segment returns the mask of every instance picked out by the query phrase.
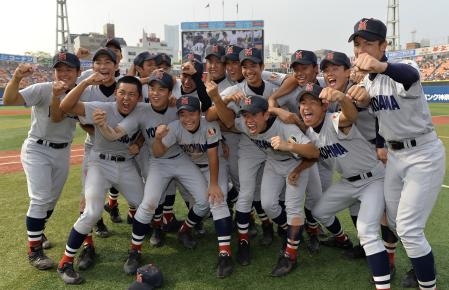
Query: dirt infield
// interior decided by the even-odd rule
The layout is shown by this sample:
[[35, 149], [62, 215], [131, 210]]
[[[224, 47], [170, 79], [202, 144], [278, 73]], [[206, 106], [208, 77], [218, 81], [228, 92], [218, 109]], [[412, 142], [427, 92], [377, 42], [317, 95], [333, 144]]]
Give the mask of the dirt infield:
[[[10, 150], [6, 151], [0, 151], [0, 174], [4, 174], [9, 173], [21, 171], [23, 170], [22, 165], [20, 159], [20, 150]], [[71, 151], [71, 158], [70, 163], [71, 165], [78, 164], [82, 163], [84, 153], [84, 149], [83, 145], [73, 145]]]
[[444, 124], [448, 124], [449, 122], [449, 116], [433, 116], [432, 119], [433, 124], [438, 125]]
[[15, 115], [24, 115], [32, 113], [30, 109], [21, 109], [19, 110], [0, 110], [0, 116], [3, 115], [10, 115], [8, 116]]

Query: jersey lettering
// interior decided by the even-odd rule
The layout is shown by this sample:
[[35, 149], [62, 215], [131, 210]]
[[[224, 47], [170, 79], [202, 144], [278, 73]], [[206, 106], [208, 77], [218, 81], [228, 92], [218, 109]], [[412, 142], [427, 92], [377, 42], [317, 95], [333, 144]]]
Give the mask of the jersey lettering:
[[146, 129], [147, 134], [150, 138], [154, 138], [155, 136], [156, 131], [157, 127], [151, 127]]
[[130, 138], [128, 135], [123, 136], [119, 139], [117, 141], [122, 143], [127, 144], [135, 140], [139, 132], [134, 133]]
[[393, 95], [387, 96], [383, 95], [379, 95], [371, 99], [371, 103], [370, 104], [373, 111], [375, 112], [383, 110], [399, 110], [400, 108], [398, 103]]
[[269, 148], [271, 148], [271, 144], [268, 142], [264, 140], [261, 140], [251, 139], [253, 143], [254, 142], [260, 149], [267, 150]]
[[320, 155], [322, 159], [335, 158], [345, 155], [347, 152], [348, 154], [348, 150], [339, 143], [337, 143], [330, 145], [326, 145], [322, 147], [319, 148], [320, 152]]
[[207, 144], [180, 144], [181, 149], [185, 152], [188, 153], [202, 153], [207, 151]]

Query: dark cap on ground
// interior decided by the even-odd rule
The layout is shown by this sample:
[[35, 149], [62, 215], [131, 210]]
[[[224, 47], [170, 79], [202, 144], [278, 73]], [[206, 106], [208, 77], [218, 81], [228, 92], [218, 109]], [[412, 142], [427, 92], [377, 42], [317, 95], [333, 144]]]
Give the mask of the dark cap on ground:
[[57, 65], [62, 63], [74, 68], [80, 68], [80, 63], [79, 58], [75, 55], [71, 53], [67, 52], [58, 52], [53, 58], [53, 67], [54, 69]]
[[296, 64], [302, 64], [307, 65], [311, 64], [316, 65], [317, 63], [317, 57], [315, 53], [311, 51], [305, 50], [296, 50], [291, 56], [291, 62], [290, 66], [291, 68]]
[[156, 58], [156, 55], [150, 53], [146, 51], [139, 54], [135, 57], [134, 62], [133, 60], [134, 65], [141, 67], [143, 66], [144, 62], [148, 60], [152, 60]]
[[111, 60], [112, 61], [116, 64], [117, 62], [115, 53], [110, 49], [105, 47], [99, 49], [94, 53], [93, 60], [94, 62], [99, 56], [103, 55], [108, 56]]
[[348, 40], [348, 43], [352, 41], [358, 36], [369, 41], [375, 41], [377, 40], [382, 41], [386, 39], [387, 29], [386, 25], [381, 21], [377, 19], [371, 18], [363, 18], [354, 25], [354, 32]]
[[152, 83], [155, 82], [159, 83], [162, 87], [167, 88], [171, 91], [173, 88], [173, 77], [169, 74], [160, 70], [155, 70], [150, 76], [148, 83], [151, 86]]
[[266, 112], [268, 109], [268, 101], [265, 99], [259, 96], [248, 96], [242, 101], [241, 102], [240, 111], [238, 112], [242, 113], [247, 112], [254, 114], [261, 112]]
[[110, 38], [112, 39], [107, 39], [104, 44], [104, 47], [108, 47], [112, 46], [120, 50], [121, 52], [121, 46], [119, 42], [116, 38]]
[[226, 47], [225, 56], [225, 60], [238, 61], [239, 61], [239, 55], [243, 48], [234, 45], [230, 45]]
[[163, 283], [163, 276], [161, 271], [155, 265], [149, 264], [137, 269], [136, 277], [136, 281], [131, 284], [128, 290], [150, 290], [162, 287]]
[[207, 59], [212, 56], [215, 56], [221, 60], [219, 61], [224, 61], [225, 52], [225, 48], [223, 46], [219, 45], [211, 45], [207, 47], [205, 57]]
[[182, 97], [176, 100], [176, 105], [178, 114], [181, 110], [188, 110], [186, 111], [193, 112], [200, 111], [201, 108], [200, 101], [197, 97], [191, 96], [182, 96]]
[[322, 90], [322, 86], [321, 88], [319, 85], [311, 83], [309, 83], [305, 85], [301, 91], [298, 96], [298, 103], [299, 103], [304, 95], [310, 95], [318, 99]]
[[156, 57], [156, 64], [159, 65], [163, 63], [165, 63], [169, 66], [171, 66], [171, 60], [170, 56], [169, 56], [165, 53], [158, 53]]
[[245, 48], [247, 49], [243, 49], [239, 54], [239, 59], [241, 64], [242, 63], [246, 60], [249, 60], [253, 62], [258, 64], [262, 64], [263, 62], [263, 58], [261, 50], [260, 50], [256, 48]]
[[347, 68], [351, 68], [351, 63], [349, 58], [348, 58], [346, 54], [340, 52], [330, 51], [329, 51], [321, 62], [320, 65], [320, 70], [324, 70], [326, 66], [330, 63], [336, 65], [343, 65]]

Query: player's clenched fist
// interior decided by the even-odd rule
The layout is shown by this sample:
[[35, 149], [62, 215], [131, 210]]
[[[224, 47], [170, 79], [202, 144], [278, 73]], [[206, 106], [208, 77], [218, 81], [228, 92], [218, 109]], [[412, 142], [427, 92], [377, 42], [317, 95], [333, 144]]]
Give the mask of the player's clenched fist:
[[162, 124], [157, 127], [155, 135], [155, 138], [160, 139], [161, 139], [167, 135], [169, 131], [169, 129], [167, 125]]
[[53, 84], [53, 96], [60, 96], [69, 89], [68, 85], [63, 81], [54, 81]]
[[99, 85], [103, 83], [107, 78], [108, 77], [98, 72], [96, 72], [91, 75], [85, 80], [88, 85]]
[[140, 152], [140, 148], [139, 145], [135, 144], [131, 144], [128, 148], [128, 153], [131, 155], [136, 155]]
[[271, 138], [271, 145], [273, 149], [283, 151], [288, 151], [288, 142], [284, 140], [279, 136], [275, 136]]
[[354, 66], [359, 70], [363, 72], [374, 73], [383, 73], [386, 69], [388, 65], [386, 62], [382, 62], [378, 60], [372, 56], [366, 53], [360, 53], [354, 63]]
[[345, 94], [335, 89], [329, 87], [325, 87], [321, 92], [319, 98], [325, 103], [338, 102], [343, 100], [344, 97], [345, 99]]
[[224, 101], [225, 104], [227, 104], [231, 102], [238, 104], [240, 103], [240, 101], [244, 100], [246, 97], [244, 93], [240, 91], [238, 91], [232, 95], [225, 97], [223, 101]]
[[214, 81], [210, 81], [210, 80], [205, 83], [206, 91], [210, 98], [212, 99], [216, 98], [220, 98], [219, 92], [218, 90], [218, 86]]
[[100, 127], [101, 127], [105, 126], [106, 122], [106, 112], [102, 110], [97, 108], [98, 109], [95, 109], [92, 116], [94, 124]]
[[33, 74], [35, 69], [34, 70], [34, 66], [32, 64], [28, 64], [22, 63], [23, 64], [19, 64], [19, 65], [16, 69], [13, 76], [15, 79], [20, 80], [25, 77], [27, 77]]
[[358, 104], [362, 105], [366, 105], [369, 101], [369, 95], [366, 89], [362, 86], [358, 85], [354, 85], [349, 89], [347, 93], [348, 97], [355, 101]]

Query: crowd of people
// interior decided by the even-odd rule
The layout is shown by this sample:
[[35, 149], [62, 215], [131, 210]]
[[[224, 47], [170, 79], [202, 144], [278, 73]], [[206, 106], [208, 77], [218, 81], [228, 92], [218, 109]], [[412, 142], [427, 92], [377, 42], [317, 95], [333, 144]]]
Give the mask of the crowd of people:
[[[50, 66], [40, 65], [36, 65], [35, 73], [31, 76], [23, 79], [20, 85], [20, 88], [24, 88], [30, 85], [36, 83], [52, 81], [53, 77], [53, 70]], [[7, 83], [12, 77], [13, 74], [19, 63], [13, 62], [0, 61], [0, 87], [5, 87]]]

